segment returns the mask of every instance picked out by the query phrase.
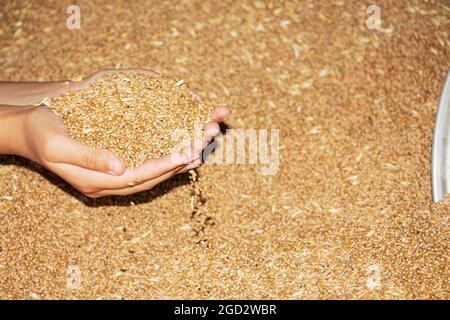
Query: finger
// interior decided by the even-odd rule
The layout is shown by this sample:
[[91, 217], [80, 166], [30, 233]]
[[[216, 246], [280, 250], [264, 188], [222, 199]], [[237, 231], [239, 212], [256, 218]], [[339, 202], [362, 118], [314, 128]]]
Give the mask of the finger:
[[52, 163], [48, 165], [48, 169], [55, 173], [74, 187], [84, 193], [96, 191], [104, 189], [118, 189], [127, 187], [133, 179], [133, 174], [131, 169], [127, 169], [122, 175], [118, 176], [83, 168], [72, 164], [62, 163]]
[[192, 147], [191, 151], [194, 156], [193, 161], [184, 168], [183, 167], [178, 173], [184, 173], [191, 169], [199, 167], [202, 162], [201, 154], [203, 150], [212, 140], [218, 133], [220, 130], [219, 125], [215, 122], [211, 122], [206, 125], [204, 130], [205, 134], [205, 140], [197, 140]]
[[214, 109], [211, 114], [211, 120], [215, 122], [222, 122], [231, 112], [229, 108], [224, 106], [223, 107], [219, 107], [215, 108]]
[[[128, 188], [134, 185], [133, 174], [132, 169], [127, 169], [123, 175], [119, 176], [114, 176], [91, 170], [82, 168], [74, 165], [62, 163], [55, 163], [50, 166], [49, 169], [66, 181], [76, 189], [84, 193], [91, 193], [103, 190], [110, 190]], [[182, 165], [168, 172], [176, 171], [186, 166], [187, 165]]]
[[217, 122], [210, 122], [204, 126], [204, 133], [205, 139], [208, 143], [220, 132], [220, 128]]
[[185, 154], [189, 154], [190, 161], [186, 164], [191, 167], [194, 162], [196, 168], [201, 162], [201, 155], [204, 149], [212, 140], [217, 134], [220, 130], [219, 125], [214, 122], [210, 122], [205, 126], [204, 131], [204, 138], [202, 139], [197, 138], [192, 141], [186, 143], [181, 151]]
[[206, 140], [202, 139], [195, 139], [191, 142], [190, 151], [189, 149], [190, 155], [190, 163], [197, 160], [200, 156], [202, 151], [205, 147], [207, 144]]
[[190, 164], [180, 170], [178, 173], [184, 173], [190, 170], [190, 169], [194, 169], [200, 166], [202, 162], [202, 154], [203, 150], [212, 140], [217, 134], [220, 131], [218, 123], [212, 122], [205, 126], [205, 140], [197, 140], [197, 144], [192, 147], [192, 152], [195, 156]]
[[85, 193], [87, 191], [97, 191], [105, 189], [120, 189], [139, 184], [151, 179], [156, 178], [172, 170], [178, 169], [185, 166], [191, 162], [182, 157], [178, 163], [172, 166], [169, 156], [158, 159], [149, 161], [142, 166], [134, 169], [128, 168], [121, 176], [115, 176], [92, 170], [83, 168], [76, 165], [64, 163], [50, 163], [48, 166], [49, 169], [65, 180], [77, 189]]
[[176, 174], [182, 169], [179, 168], [168, 172], [154, 179], [145, 182], [139, 185], [126, 188], [110, 190], [103, 190], [95, 192], [88, 194], [88, 196], [98, 198], [96, 197], [111, 196], [111, 195], [122, 196], [132, 194], [152, 189], [154, 187], [160, 183], [172, 177]]
[[198, 168], [201, 164], [202, 163], [201, 158], [199, 158], [187, 166], [181, 169], [176, 173], [178, 174], [185, 173], [192, 169], [194, 169]]
[[67, 136], [59, 135], [50, 140], [45, 152], [50, 156], [48, 161], [65, 163], [74, 165], [91, 170], [116, 175], [122, 175], [127, 167], [123, 159], [107, 149], [94, 149], [75, 140]]
[[180, 166], [188, 164], [190, 161], [190, 155], [178, 151], [157, 159], [153, 159], [146, 162], [133, 170], [133, 182], [138, 183], [144, 182], [148, 180], [156, 178], [170, 171], [175, 169]]

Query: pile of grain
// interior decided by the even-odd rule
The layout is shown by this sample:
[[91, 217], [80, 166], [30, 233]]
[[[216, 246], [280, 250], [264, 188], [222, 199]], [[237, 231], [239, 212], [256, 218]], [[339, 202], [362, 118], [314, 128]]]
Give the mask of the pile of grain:
[[71, 137], [95, 148], [106, 148], [123, 157], [129, 166], [138, 166], [146, 160], [156, 158], [174, 151], [174, 148], [187, 141], [201, 137], [203, 125], [208, 121], [211, 110], [208, 104], [193, 97], [192, 93], [183, 80], [178, 81], [164, 76], [157, 77], [142, 73], [130, 72], [114, 72], [104, 76], [85, 89], [72, 91], [52, 99], [50, 105], [58, 115], [62, 117]]
[[2, 80], [59, 80], [89, 74], [101, 68], [140, 66], [186, 80], [203, 95], [233, 108], [233, 114], [225, 121], [230, 128], [280, 128], [281, 167], [276, 176], [261, 176], [253, 165], [204, 165], [199, 169], [198, 183], [204, 193], [204, 212], [197, 212], [192, 220], [188, 177], [181, 175], [149, 191], [128, 197], [90, 200], [74, 197], [68, 185], [16, 159], [4, 157], [0, 160], [0, 298], [116, 298], [243, 298], [301, 299], [316, 298], [432, 298], [449, 299], [449, 203], [431, 203], [430, 160], [434, 117], [443, 80], [450, 62], [449, 22], [450, 10], [447, 0], [380, 0], [382, 29], [367, 29], [368, 4], [361, 1], [323, 0], [287, 1], [235, 0], [211, 1], [194, 0], [177, 2], [136, 0], [131, 2], [78, 0], [82, 14], [81, 30], [67, 30], [64, 13], [71, 1], [4, 1], [0, 3], [1, 75]]

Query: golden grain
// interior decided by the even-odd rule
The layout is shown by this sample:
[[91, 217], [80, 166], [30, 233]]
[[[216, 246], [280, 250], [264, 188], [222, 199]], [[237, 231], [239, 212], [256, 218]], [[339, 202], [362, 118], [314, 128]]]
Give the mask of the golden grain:
[[[146, 6], [145, 1], [76, 1], [85, 13], [81, 30], [66, 30], [61, 14], [65, 12], [65, 2], [20, 1], [3, 1], [0, 13], [2, 80], [68, 79], [77, 74], [89, 74], [101, 68], [141, 66], [184, 79], [202, 90], [204, 97], [215, 97], [235, 110], [225, 123], [232, 128], [280, 128], [281, 166], [277, 176], [262, 177], [254, 165], [203, 165], [198, 171], [198, 183], [203, 193], [202, 205], [192, 218], [195, 199], [187, 177], [180, 175], [150, 191], [124, 198], [89, 200], [80, 197], [59, 179], [39, 174], [42, 170], [16, 158], [0, 157], [11, 170], [0, 177], [0, 209], [0, 298], [122, 299], [203, 298], [238, 299], [448, 299], [449, 203], [431, 203], [430, 160], [434, 114], [449, 61], [448, 19], [450, 11], [447, 1], [380, 1], [383, 30], [366, 29], [367, 4], [356, 1], [329, 0], [303, 1], [181, 1], [168, 4], [157, 0]], [[77, 265], [81, 273], [81, 289], [66, 288], [67, 267]], [[21, 33], [15, 39], [13, 22], [24, 21]], [[301, 86], [309, 80], [313, 81], [309, 89]], [[205, 24], [197, 31], [195, 21]], [[162, 41], [161, 47], [151, 41]]]
[[[208, 120], [211, 109], [208, 104], [193, 97], [184, 80], [177, 81], [163, 76], [154, 77], [143, 73], [119, 72], [106, 75], [85, 89], [68, 92], [49, 101], [45, 100], [64, 121], [70, 135], [75, 139], [95, 148], [106, 148], [123, 157], [128, 165], [132, 167], [138, 166], [146, 160], [160, 157], [173, 152], [174, 148], [187, 140], [192, 140], [196, 131], [196, 126], [201, 128]], [[177, 134], [177, 130], [188, 130], [189, 136]]]

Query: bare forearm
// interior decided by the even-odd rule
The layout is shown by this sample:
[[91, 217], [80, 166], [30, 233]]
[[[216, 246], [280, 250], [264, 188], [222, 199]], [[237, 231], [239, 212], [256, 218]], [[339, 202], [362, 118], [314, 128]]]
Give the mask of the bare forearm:
[[54, 97], [62, 93], [69, 86], [71, 82], [67, 81], [58, 81], [54, 82], [0, 82], [0, 105], [10, 105], [23, 106], [37, 104], [47, 97]]

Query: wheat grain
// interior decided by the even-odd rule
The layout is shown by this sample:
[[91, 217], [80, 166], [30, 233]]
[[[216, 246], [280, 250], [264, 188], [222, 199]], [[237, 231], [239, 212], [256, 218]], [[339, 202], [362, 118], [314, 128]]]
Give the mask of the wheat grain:
[[[195, 137], [196, 132], [201, 132], [195, 127], [204, 125], [208, 121], [211, 110], [208, 104], [193, 97], [184, 80], [177, 81], [163, 76], [153, 77], [143, 73], [119, 72], [106, 75], [85, 89], [70, 92], [49, 100], [45, 100], [64, 121], [70, 135], [75, 139], [95, 148], [107, 148], [123, 157], [129, 166], [138, 166], [148, 159], [153, 159], [172, 152], [174, 148], [187, 140]], [[177, 130], [187, 129], [189, 136], [176, 134]]]

